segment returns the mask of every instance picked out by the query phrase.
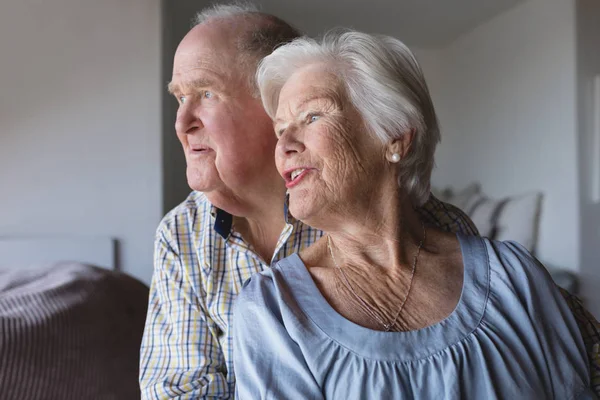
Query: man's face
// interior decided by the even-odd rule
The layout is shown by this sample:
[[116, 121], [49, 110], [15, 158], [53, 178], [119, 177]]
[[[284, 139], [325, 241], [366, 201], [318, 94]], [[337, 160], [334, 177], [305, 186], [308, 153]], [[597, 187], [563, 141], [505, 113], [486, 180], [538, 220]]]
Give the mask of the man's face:
[[209, 194], [215, 192], [222, 195], [236, 196], [265, 185], [282, 184], [274, 165], [274, 151], [276, 140], [270, 119], [264, 110], [259, 98], [253, 98], [235, 52], [235, 30], [217, 22], [194, 27], [180, 43], [175, 55], [172, 80], [169, 86], [170, 92], [176, 97], [179, 104], [175, 126], [178, 137], [184, 149], [187, 165], [187, 180], [191, 188]]

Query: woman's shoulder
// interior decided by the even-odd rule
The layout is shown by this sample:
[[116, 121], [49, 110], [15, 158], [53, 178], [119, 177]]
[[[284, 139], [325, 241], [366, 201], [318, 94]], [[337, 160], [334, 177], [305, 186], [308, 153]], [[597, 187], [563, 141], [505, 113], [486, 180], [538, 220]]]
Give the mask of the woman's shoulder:
[[489, 267], [490, 274], [489, 279], [490, 287], [496, 296], [503, 297], [510, 296], [513, 300], [515, 296], [528, 310], [538, 312], [542, 304], [553, 303], [559, 308], [563, 308], [564, 303], [558, 287], [554, 282], [546, 268], [522, 245], [513, 241], [497, 241], [480, 237]]
[[492, 270], [504, 269], [508, 274], [541, 279], [550, 279], [550, 276], [542, 264], [522, 245], [514, 241], [499, 241], [490, 239], [485, 237], [462, 235], [458, 234], [465, 264], [471, 262], [478, 265], [487, 264]]
[[237, 297], [235, 303], [235, 310], [249, 311], [253, 308], [264, 309], [276, 309], [281, 307], [281, 292], [286, 291], [285, 286], [285, 279], [286, 271], [299, 266], [300, 259], [297, 254], [293, 254], [279, 261], [270, 267], [253, 275], [245, 281], [240, 292]]
[[533, 343], [541, 349], [543, 354], [537, 355], [548, 364], [551, 374], [557, 381], [568, 382], [578, 382], [577, 385], [587, 386], [586, 380], [589, 376], [587, 369], [587, 357], [579, 328], [574, 316], [559, 289], [544, 266], [521, 244], [511, 241], [501, 242], [482, 238], [489, 262], [490, 295], [487, 302], [485, 316], [488, 326], [503, 327], [510, 327], [510, 334], [516, 334], [520, 341]]
[[250, 293], [265, 290], [271, 290], [278, 284], [282, 282], [290, 271], [296, 268], [303, 267], [303, 263], [297, 253], [295, 253], [278, 261], [271, 266], [261, 271], [256, 273], [246, 280], [242, 288], [242, 293]]
[[518, 282], [528, 282], [533, 281], [538, 284], [541, 283], [554, 284], [548, 272], [541, 262], [534, 256], [522, 245], [513, 241], [499, 241], [487, 239], [483, 239], [486, 245], [489, 261], [493, 266], [503, 269], [509, 275], [519, 279]]

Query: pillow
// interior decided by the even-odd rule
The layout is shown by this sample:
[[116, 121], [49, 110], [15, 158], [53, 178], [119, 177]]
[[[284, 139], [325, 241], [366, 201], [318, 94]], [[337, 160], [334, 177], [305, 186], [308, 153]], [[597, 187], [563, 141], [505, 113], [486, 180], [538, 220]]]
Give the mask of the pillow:
[[497, 222], [495, 239], [502, 241], [511, 240], [518, 242], [528, 249], [530, 252], [535, 253], [539, 231], [539, 224], [541, 211], [542, 197], [542, 193], [531, 193], [515, 197], [508, 198], [507, 202], [500, 215]]
[[447, 187], [443, 189], [434, 187], [432, 185], [431, 189], [431, 193], [439, 200], [446, 203], [450, 203], [454, 195], [454, 193], [451, 187]]
[[503, 241], [510, 240], [520, 243], [531, 252], [534, 253], [537, 242], [542, 196], [539, 192], [500, 199], [491, 199], [481, 194], [476, 198], [472, 198], [465, 211], [471, 218], [482, 235], [491, 239]]
[[469, 209], [469, 208], [475, 201], [481, 197], [481, 187], [479, 183], [473, 183], [460, 191], [456, 192], [452, 198], [449, 202], [465, 212]]
[[456, 193], [450, 186], [443, 189], [432, 187], [431, 191], [436, 198], [442, 202], [449, 203], [464, 211], [468, 205], [472, 203], [475, 198], [479, 198], [481, 188], [478, 183], [473, 183]]

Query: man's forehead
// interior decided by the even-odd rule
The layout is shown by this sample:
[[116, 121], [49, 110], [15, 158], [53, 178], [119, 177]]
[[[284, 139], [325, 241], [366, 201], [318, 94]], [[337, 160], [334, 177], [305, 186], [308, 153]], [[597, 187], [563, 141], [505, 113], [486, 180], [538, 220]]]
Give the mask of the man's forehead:
[[227, 60], [230, 60], [236, 57], [236, 46], [232, 45], [230, 35], [225, 29], [209, 26], [196, 26], [184, 37], [177, 48], [174, 59], [174, 68], [180, 64], [189, 65], [193, 65], [205, 63], [221, 63]]
[[179, 72], [183, 72], [197, 68], [206, 68], [215, 67], [225, 62], [225, 56], [224, 51], [219, 52], [218, 49], [213, 49], [206, 46], [199, 46], [195, 47], [187, 46], [183, 48], [178, 48], [173, 61], [173, 70]]
[[224, 81], [233, 75], [233, 71], [230, 71], [229, 63], [217, 54], [210, 52], [191, 49], [192, 50], [178, 50], [174, 60], [172, 80], [172, 85], [186, 85], [194, 81], [198, 81], [202, 80], [215, 82], [220, 81]]
[[189, 41], [183, 44], [177, 49], [173, 63], [173, 80], [186, 79], [197, 79], [198, 75], [227, 79], [231, 77], [235, 74], [236, 62], [235, 64], [236, 55], [226, 47], [220, 48], [215, 44], [197, 41], [196, 45]]
[[192, 28], [182, 40], [179, 45], [176, 52], [176, 58], [181, 55], [181, 58], [194, 58], [196, 54], [200, 54], [210, 56], [214, 56], [218, 55], [228, 58], [235, 55], [236, 51], [236, 45], [231, 45], [236, 42], [234, 33], [221, 23], [205, 23]]

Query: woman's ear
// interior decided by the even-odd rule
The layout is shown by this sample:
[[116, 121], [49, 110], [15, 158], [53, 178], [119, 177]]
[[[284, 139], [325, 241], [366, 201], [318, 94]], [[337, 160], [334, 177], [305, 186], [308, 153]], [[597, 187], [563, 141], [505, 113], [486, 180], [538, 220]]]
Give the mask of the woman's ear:
[[415, 129], [410, 129], [412, 130], [406, 132], [399, 138], [393, 140], [389, 142], [388, 147], [386, 153], [386, 157], [389, 162], [396, 163], [405, 158], [408, 154], [410, 150], [415, 134]]

